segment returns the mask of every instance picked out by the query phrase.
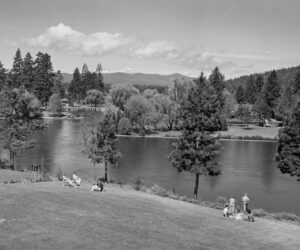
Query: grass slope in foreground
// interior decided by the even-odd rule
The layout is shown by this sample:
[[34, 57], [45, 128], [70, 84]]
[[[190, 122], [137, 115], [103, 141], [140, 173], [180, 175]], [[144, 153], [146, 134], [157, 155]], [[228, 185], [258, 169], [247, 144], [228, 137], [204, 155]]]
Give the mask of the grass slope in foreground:
[[237, 221], [224, 218], [221, 211], [194, 205], [189, 203], [160, 197], [132, 190], [123, 189], [113, 185], [107, 185], [105, 193], [89, 192], [89, 185], [78, 188], [68, 188], [59, 183], [50, 182], [51, 183], [18, 184], [0, 184], [0, 249], [299, 249], [300, 243], [300, 226], [288, 223], [256, 218], [255, 224], [244, 221]]

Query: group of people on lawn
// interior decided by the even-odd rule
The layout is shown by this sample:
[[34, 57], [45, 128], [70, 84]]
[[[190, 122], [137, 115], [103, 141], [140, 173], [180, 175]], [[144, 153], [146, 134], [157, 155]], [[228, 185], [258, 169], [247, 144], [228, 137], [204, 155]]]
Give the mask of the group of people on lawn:
[[[250, 209], [248, 206], [250, 200], [247, 194], [247, 192], [242, 198], [243, 209], [243, 213], [241, 213], [240, 209], [235, 210], [235, 199], [231, 197], [229, 200], [229, 204], [226, 204], [224, 210], [223, 208], [223, 213], [224, 217], [233, 218], [239, 220], [243, 219], [243, 215], [247, 215], [247, 219], [252, 222], [254, 222], [254, 218]], [[73, 173], [73, 175], [71, 179], [65, 176], [63, 176], [64, 185], [73, 187], [80, 186], [81, 184], [81, 178], [76, 175], [76, 173]], [[101, 179], [99, 178], [96, 183], [94, 183], [91, 189], [91, 191], [103, 191], [104, 187], [104, 185]]]
[[[72, 187], [81, 186], [81, 178], [77, 176], [75, 172], [74, 171], [72, 178], [69, 178], [63, 175], [63, 181], [65, 186], [67, 186]], [[98, 182], [92, 185], [91, 191], [103, 191], [104, 187], [104, 185], [101, 179], [100, 178], [96, 181]]]
[[247, 192], [242, 198], [243, 210], [243, 214], [240, 210], [240, 209], [235, 210], [235, 199], [231, 197], [229, 200], [229, 204], [226, 204], [224, 209], [223, 210], [223, 217], [234, 218], [238, 220], [244, 219], [242, 218], [244, 217], [242, 216], [247, 215], [247, 220], [251, 221], [249, 222], [254, 222], [254, 218], [252, 214], [251, 210], [248, 206], [250, 200], [247, 194]]

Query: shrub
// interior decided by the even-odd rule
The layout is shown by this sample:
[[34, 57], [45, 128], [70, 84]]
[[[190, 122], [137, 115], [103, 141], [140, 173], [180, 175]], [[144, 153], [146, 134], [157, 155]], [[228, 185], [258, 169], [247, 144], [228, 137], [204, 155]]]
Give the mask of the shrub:
[[116, 179], [115, 181], [112, 177], [109, 181], [109, 183], [113, 183], [112, 184], [116, 183]]
[[218, 203], [222, 205], [226, 205], [224, 204], [228, 203], [228, 201], [226, 197], [222, 196], [218, 196], [216, 200], [217, 202]]
[[163, 188], [156, 184], [154, 184], [151, 188], [152, 192], [157, 195], [160, 196], [164, 197], [168, 197], [169, 195], [167, 194], [171, 193], [167, 191]]
[[134, 189], [137, 190], [141, 190], [141, 189], [143, 185], [142, 179], [139, 177], [138, 176], [134, 184]]
[[258, 217], [264, 217], [268, 215], [268, 214], [264, 209], [260, 208], [258, 209], [253, 209], [252, 212], [253, 216]]
[[299, 221], [300, 223], [300, 217], [294, 214], [286, 212], [279, 212], [281, 213], [276, 213], [272, 215], [273, 218], [277, 220], [293, 221]]
[[130, 134], [132, 130], [132, 126], [130, 120], [128, 118], [124, 117], [122, 118], [121, 118], [118, 124], [118, 133], [122, 135], [128, 135]]
[[13, 170], [13, 164], [9, 161], [6, 159], [0, 159], [0, 169], [9, 169]]
[[60, 168], [59, 167], [57, 174], [56, 173], [57, 178], [59, 181], [63, 181], [63, 174]]

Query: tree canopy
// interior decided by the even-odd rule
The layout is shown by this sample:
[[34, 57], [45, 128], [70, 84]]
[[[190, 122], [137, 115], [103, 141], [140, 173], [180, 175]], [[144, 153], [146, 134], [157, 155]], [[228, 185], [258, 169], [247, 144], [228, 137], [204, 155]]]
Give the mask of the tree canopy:
[[279, 131], [279, 138], [277, 150], [277, 154], [276, 159], [278, 163], [278, 166], [282, 173], [287, 173], [292, 176], [296, 176], [300, 182], [300, 103], [299, 101], [293, 111], [292, 117], [284, 128]]

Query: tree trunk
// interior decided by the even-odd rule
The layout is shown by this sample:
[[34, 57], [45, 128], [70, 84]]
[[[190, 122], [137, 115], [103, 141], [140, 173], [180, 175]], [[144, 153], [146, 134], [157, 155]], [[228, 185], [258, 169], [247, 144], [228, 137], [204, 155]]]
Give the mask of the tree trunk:
[[95, 182], [97, 180], [96, 171], [96, 165], [94, 164], [93, 163], [94, 167], [94, 174]]
[[198, 173], [196, 173], [196, 178], [195, 182], [194, 195], [195, 199], [197, 199], [198, 189], [199, 182], [199, 178], [200, 174]]
[[108, 176], [107, 171], [108, 173], [107, 165], [107, 161], [105, 161], [105, 182], [108, 182]]

